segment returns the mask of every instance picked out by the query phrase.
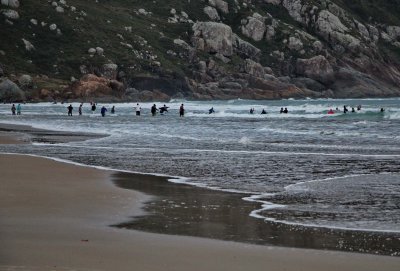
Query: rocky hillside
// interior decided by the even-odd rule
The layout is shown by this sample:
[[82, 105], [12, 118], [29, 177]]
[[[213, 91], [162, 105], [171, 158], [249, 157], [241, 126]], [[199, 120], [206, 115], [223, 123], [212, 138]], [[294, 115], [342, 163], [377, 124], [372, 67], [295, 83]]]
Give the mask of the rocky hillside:
[[168, 100], [172, 98], [201, 99], [262, 99], [338, 97], [375, 97], [400, 96], [400, 0], [225, 0], [129, 0], [1, 0], [0, 9], [0, 101], [39, 100], [116, 100], [131, 101]]

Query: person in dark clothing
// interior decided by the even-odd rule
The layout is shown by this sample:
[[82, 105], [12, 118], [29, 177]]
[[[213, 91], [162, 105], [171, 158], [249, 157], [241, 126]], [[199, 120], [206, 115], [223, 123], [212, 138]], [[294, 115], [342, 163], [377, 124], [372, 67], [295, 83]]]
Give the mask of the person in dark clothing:
[[114, 105], [111, 109], [111, 114], [114, 114], [115, 112], [115, 107]]
[[267, 114], [267, 113], [264, 108], [261, 113], [262, 114]]
[[354, 107], [352, 107], [352, 111], [350, 112], [355, 113], [355, 111]]
[[215, 113], [215, 112], [213, 107], [209, 109], [209, 114]]
[[250, 110], [250, 114], [254, 114], [255, 111], [254, 108], [251, 108]]
[[91, 109], [93, 113], [96, 109], [96, 105], [97, 104], [93, 103]]
[[81, 103], [78, 109], [79, 116], [80, 115], [82, 115], [82, 108], [83, 104]]
[[101, 109], [101, 113], [102, 117], [105, 117], [105, 115], [107, 111], [106, 107], [104, 105]]
[[283, 112], [283, 113], [287, 114], [288, 112], [288, 108], [287, 110], [286, 106]]
[[152, 116], [155, 116], [158, 110], [155, 104], [153, 104], [153, 107], [152, 105], [151, 110]]
[[16, 108], [14, 103], [11, 108], [12, 115], [16, 115]]
[[68, 116], [72, 116], [72, 112], [73, 108], [71, 104], [67, 107], [68, 111]]
[[381, 112], [383, 113], [385, 110], [384, 108], [381, 108], [380, 111]]
[[345, 115], [348, 111], [347, 107], [345, 106], [343, 106], [343, 112]]
[[284, 109], [282, 107], [280, 110], [280, 114], [284, 113]]
[[183, 117], [185, 112], [184, 105], [185, 104], [181, 104], [181, 105], [179, 109], [179, 113], [180, 117]]
[[165, 104], [163, 106], [159, 108], [160, 112], [160, 114], [162, 114], [169, 111], [168, 110], [169, 106], [168, 108]]

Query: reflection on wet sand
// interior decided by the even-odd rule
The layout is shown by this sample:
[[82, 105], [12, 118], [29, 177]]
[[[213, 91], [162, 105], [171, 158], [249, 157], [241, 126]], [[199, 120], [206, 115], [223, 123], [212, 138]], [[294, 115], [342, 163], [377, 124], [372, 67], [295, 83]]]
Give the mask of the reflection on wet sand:
[[136, 190], [154, 196], [152, 201], [146, 203], [144, 209], [148, 215], [132, 218], [132, 220], [115, 226], [125, 228], [168, 234], [194, 236], [233, 241], [249, 243], [274, 245], [307, 248], [351, 251], [398, 256], [397, 251], [400, 246], [400, 234], [394, 234], [348, 231], [285, 225], [263, 221], [249, 216], [251, 211], [260, 207], [258, 203], [245, 201], [241, 198], [249, 195], [229, 193], [200, 188], [168, 182], [166, 178], [147, 175], [139, 175], [124, 173], [116, 173], [113, 178], [115, 183], [121, 187]]

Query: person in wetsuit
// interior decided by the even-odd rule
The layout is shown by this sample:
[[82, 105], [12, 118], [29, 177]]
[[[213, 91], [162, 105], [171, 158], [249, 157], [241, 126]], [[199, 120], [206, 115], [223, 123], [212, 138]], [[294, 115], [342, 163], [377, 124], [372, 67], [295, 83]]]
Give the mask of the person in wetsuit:
[[82, 110], [83, 104], [81, 103], [78, 109], [79, 116], [80, 115], [82, 115]]
[[249, 112], [251, 113], [249, 114], [254, 114], [254, 110], [255, 112], [254, 108], [251, 108]]
[[96, 109], [96, 105], [97, 104], [93, 103], [91, 109], [93, 113]]
[[72, 112], [73, 108], [71, 104], [67, 107], [68, 111], [68, 116], [72, 116]]
[[287, 114], [288, 112], [288, 108], [287, 110], [286, 106], [283, 112], [283, 113]]
[[348, 111], [347, 107], [344, 105], [343, 108], [343, 112], [345, 115]]
[[153, 107], [152, 105], [151, 110], [152, 116], [155, 116], [158, 110], [155, 104], [153, 104]]
[[15, 104], [12, 104], [11, 110], [12, 114], [12, 115], [16, 115], [16, 109]]
[[115, 107], [114, 105], [111, 109], [111, 114], [114, 114], [115, 112]]
[[209, 109], [209, 114], [215, 113], [215, 112], [213, 107]]
[[264, 108], [261, 113], [262, 114], [267, 114], [267, 113]]
[[184, 105], [185, 104], [181, 104], [181, 105], [179, 109], [179, 113], [180, 117], [183, 117], [185, 112]]
[[107, 111], [106, 107], [104, 105], [101, 109], [101, 113], [102, 117], [105, 117], [105, 115]]
[[163, 114], [164, 112], [168, 112], [168, 108], [170, 107], [168, 107], [164, 104], [163, 106], [159, 108], [160, 114]]

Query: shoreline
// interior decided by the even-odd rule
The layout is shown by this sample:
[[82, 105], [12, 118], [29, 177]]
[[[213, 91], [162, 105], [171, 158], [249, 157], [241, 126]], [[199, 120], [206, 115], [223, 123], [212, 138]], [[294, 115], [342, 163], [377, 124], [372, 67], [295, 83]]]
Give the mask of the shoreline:
[[[0, 252], [0, 270], [62, 270], [175, 270], [259, 270], [268, 266], [270, 270], [386, 270], [399, 270], [400, 258], [350, 253], [253, 245], [200, 238], [148, 233], [109, 227], [110, 222], [115, 222], [133, 215], [140, 215], [142, 202], [149, 199], [141, 193], [116, 187], [111, 181], [111, 172], [104, 171], [62, 163], [43, 158], [0, 154], [0, 165], [3, 175], [0, 202], [0, 238], [2, 245]], [[19, 165], [19, 170], [15, 171], [10, 165]], [[74, 178], [69, 177], [72, 172]]]
[[[127, 216], [122, 222], [113, 221], [110, 225], [119, 228], [124, 228], [147, 232], [210, 238], [218, 240], [241, 242], [248, 244], [268, 245], [312, 249], [317, 249], [337, 251], [345, 251], [384, 255], [399, 256], [397, 249], [400, 235], [392, 232], [350, 231], [337, 229], [309, 227], [298, 225], [288, 225], [266, 221], [249, 216], [252, 211], [260, 208], [261, 202], [250, 202], [242, 199], [249, 194], [232, 193], [193, 186], [169, 181], [170, 176], [124, 171], [98, 166], [93, 166], [66, 160], [32, 154], [15, 154], [35, 158], [43, 158], [62, 163], [110, 172], [112, 181], [117, 186], [121, 188], [144, 193], [151, 196], [152, 200], [147, 201], [141, 206], [147, 211], [147, 215], [136, 215], [131, 219]], [[27, 134], [39, 133], [43, 141], [56, 138], [57, 142], [69, 142], [68, 132], [59, 133], [47, 130], [38, 129], [27, 126], [0, 124], [0, 139], [7, 141], [12, 140], [14, 144], [20, 142], [26, 143]], [[188, 198], [197, 198], [197, 203], [189, 202], [193, 207], [190, 212], [177, 212], [173, 209], [188, 208], [185, 206], [177, 206], [186, 203]], [[177, 197], [167, 201], [177, 200], [178, 204], [166, 204], [158, 199], [168, 197], [173, 190]], [[192, 219], [199, 209], [208, 217], [212, 217], [211, 222], [200, 219]], [[74, 133], [73, 141], [80, 139], [91, 139], [93, 134], [82, 134]], [[139, 179], [142, 186], [132, 185], [125, 181], [134, 179]], [[167, 187], [168, 192], [157, 191], [160, 184]], [[222, 209], [223, 205], [234, 206], [233, 211], [228, 208]], [[243, 227], [243, 223], [252, 230], [248, 233]], [[214, 225], [207, 232], [199, 229], [208, 228], [210, 224]], [[141, 181], [145, 179], [150, 179], [150, 186]], [[221, 198], [225, 199], [224, 203], [214, 204]], [[7, 135], [17, 135], [16, 139], [7, 137]], [[198, 204], [208, 198], [209, 203]], [[203, 208], [210, 205], [218, 208]], [[168, 228], [157, 226], [168, 224]], [[224, 213], [232, 214], [229, 218]], [[179, 216], [179, 223], [174, 222]], [[195, 197], [202, 194], [204, 197]]]

